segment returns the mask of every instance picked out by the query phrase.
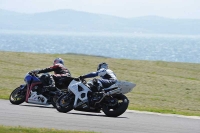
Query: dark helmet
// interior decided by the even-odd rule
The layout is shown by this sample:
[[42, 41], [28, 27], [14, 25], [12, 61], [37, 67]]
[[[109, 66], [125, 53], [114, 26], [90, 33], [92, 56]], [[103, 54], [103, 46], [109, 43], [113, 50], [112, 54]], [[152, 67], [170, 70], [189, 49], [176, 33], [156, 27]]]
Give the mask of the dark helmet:
[[64, 65], [64, 63], [63, 59], [59, 58], [56, 58], [53, 63], [53, 65], [57, 64], [61, 64]]
[[102, 68], [108, 69], [108, 64], [104, 62], [102, 63], [100, 63], [97, 68], [97, 71], [101, 69]]

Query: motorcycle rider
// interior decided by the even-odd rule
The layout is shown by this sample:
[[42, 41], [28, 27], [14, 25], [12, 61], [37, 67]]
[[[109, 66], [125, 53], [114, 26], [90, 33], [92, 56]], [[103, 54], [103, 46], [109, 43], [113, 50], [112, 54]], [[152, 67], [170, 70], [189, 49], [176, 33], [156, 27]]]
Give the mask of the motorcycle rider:
[[100, 85], [101, 83], [103, 88], [107, 88], [112, 85], [116, 83], [117, 82], [117, 78], [113, 71], [112, 70], [108, 68], [108, 64], [104, 62], [102, 63], [100, 63], [97, 68], [97, 71], [96, 72], [92, 72], [81, 76], [79, 77], [80, 79], [89, 78], [100, 76], [102, 78], [98, 79], [94, 78], [93, 80], [93, 84], [95, 85], [98, 92], [102, 91], [101, 85]]
[[70, 73], [69, 69], [64, 66], [64, 62], [63, 59], [59, 58], [56, 58], [53, 63], [53, 66], [48, 67], [44, 69], [38, 70], [34, 70], [29, 73], [39, 74], [42, 73], [46, 73], [54, 71], [54, 75], [46, 74], [41, 76], [41, 80], [42, 78], [44, 82], [45, 81], [43, 89], [43, 92], [51, 90], [52, 91], [54, 91], [59, 90], [55, 87], [58, 86], [62, 86], [63, 83], [67, 83], [67, 82], [70, 78], [71, 77], [71, 73]]

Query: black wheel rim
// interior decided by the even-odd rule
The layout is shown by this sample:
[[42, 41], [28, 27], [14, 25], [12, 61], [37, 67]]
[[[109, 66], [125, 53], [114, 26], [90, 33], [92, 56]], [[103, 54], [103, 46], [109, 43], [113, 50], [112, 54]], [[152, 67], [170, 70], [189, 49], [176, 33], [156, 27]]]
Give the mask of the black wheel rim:
[[115, 103], [117, 104], [112, 106], [106, 105], [107, 110], [112, 111], [116, 110], [117, 109], [121, 106], [124, 101], [121, 99], [115, 99], [117, 103]]
[[12, 101], [18, 101], [24, 98], [24, 94], [23, 96], [22, 93], [19, 87], [18, 89], [17, 89], [12, 93], [11, 98]]
[[59, 101], [59, 106], [62, 108], [68, 108], [71, 104], [73, 102], [73, 98], [71, 97], [68, 96], [70, 95], [66, 95], [62, 97]]

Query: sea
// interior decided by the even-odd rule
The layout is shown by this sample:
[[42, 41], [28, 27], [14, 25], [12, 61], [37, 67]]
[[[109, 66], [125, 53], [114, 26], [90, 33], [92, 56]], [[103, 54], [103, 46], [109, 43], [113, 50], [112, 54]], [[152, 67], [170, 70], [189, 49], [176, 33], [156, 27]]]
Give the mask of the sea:
[[64, 54], [69, 53], [82, 54], [115, 58], [123, 59], [140, 60], [160, 61], [175, 62], [200, 63], [200, 35], [178, 35], [156, 34], [127, 33], [86, 33], [64, 32], [0, 32], [0, 51], [26, 52], [39, 53], [55, 53]]

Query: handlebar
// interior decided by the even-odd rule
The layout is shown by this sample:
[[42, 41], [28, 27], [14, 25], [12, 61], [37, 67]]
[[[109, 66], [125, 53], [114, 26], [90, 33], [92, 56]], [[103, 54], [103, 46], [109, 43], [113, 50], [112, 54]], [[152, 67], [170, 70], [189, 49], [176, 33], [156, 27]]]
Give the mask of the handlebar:
[[85, 79], [78, 77], [79, 78], [74, 78], [75, 81], [80, 81], [84, 84], [88, 83], [87, 82]]
[[27, 73], [33, 76], [39, 77], [37, 73], [31, 72], [29, 72]]

